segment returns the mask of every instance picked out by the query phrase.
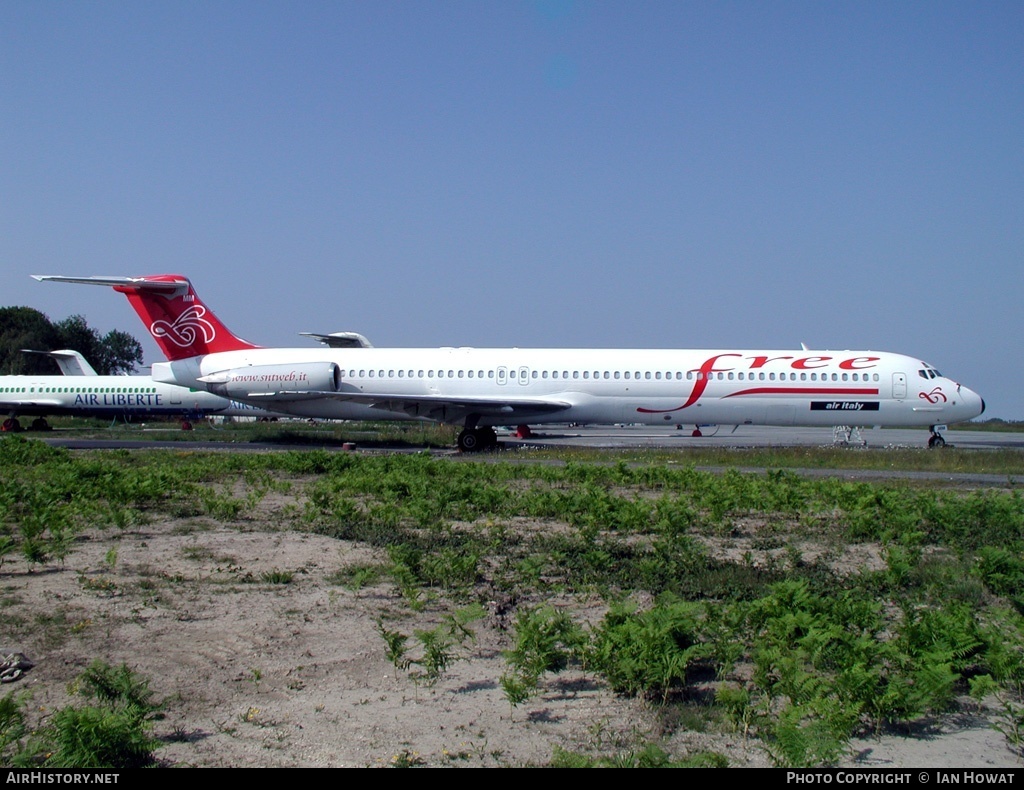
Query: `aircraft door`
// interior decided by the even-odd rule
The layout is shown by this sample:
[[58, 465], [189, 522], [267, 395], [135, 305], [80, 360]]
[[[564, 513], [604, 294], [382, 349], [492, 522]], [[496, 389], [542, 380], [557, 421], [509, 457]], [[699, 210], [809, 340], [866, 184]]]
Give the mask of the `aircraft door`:
[[907, 395], [907, 378], [905, 373], [894, 373], [892, 379], [892, 397], [895, 399], [905, 399]]
[[499, 385], [505, 385], [508, 380], [508, 372], [507, 368], [503, 367], [498, 367], [496, 373], [496, 383]]
[[519, 385], [524, 386], [529, 383], [529, 369], [526, 367], [520, 367], [518, 373], [518, 381]]

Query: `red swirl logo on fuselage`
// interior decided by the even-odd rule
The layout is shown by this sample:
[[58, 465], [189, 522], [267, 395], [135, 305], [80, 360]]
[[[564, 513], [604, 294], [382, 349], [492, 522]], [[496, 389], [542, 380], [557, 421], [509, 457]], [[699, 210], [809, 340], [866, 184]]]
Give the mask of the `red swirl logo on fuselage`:
[[[650, 414], [675, 412], [689, 407], [696, 403], [704, 393], [713, 374], [735, 371], [736, 367], [724, 368], [715, 367], [718, 360], [728, 357], [744, 358], [741, 353], [722, 353], [709, 358], [703, 362], [699, 368], [691, 371], [697, 374], [694, 386], [685, 403], [675, 408], [661, 410], [638, 407], [637, 412]], [[804, 371], [824, 368], [833, 357], [829, 356], [811, 356], [796, 358], [789, 356], [771, 357], [760, 355], [745, 358], [751, 360], [748, 369], [752, 371], [765, 367], [769, 362], [788, 361], [791, 369]], [[791, 390], [787, 387], [772, 391], [773, 395], [791, 391], [803, 394], [866, 394], [877, 395], [878, 390], [866, 391], [860, 389], [843, 386], [839, 388], [831, 387], [800, 388]], [[873, 367], [880, 357], [871, 356], [845, 359], [838, 363], [838, 367], [843, 370], [855, 371]], [[758, 389], [731, 394], [727, 397], [744, 394], [764, 394], [768, 390]]]
[[197, 305], [187, 309], [176, 318], [173, 323], [161, 319], [153, 322], [150, 327], [151, 334], [157, 339], [166, 338], [180, 347], [188, 347], [194, 344], [201, 332], [203, 341], [207, 344], [211, 343], [216, 336], [216, 332], [212, 324], [203, 317], [206, 311], [205, 307]]
[[703, 394], [707, 386], [711, 374], [715, 372], [727, 372], [733, 368], [718, 370], [713, 366], [719, 358], [728, 356], [733, 357], [741, 357], [739, 353], [728, 353], [714, 356], [705, 361], [697, 370], [697, 380], [692, 391], [686, 402], [680, 406], [670, 410], [654, 410], [641, 407], [636, 410], [641, 413], [664, 413], [678, 411], [694, 404]]
[[928, 393], [922, 392], [919, 393], [919, 398], [926, 400], [928, 403], [933, 404], [937, 403], [940, 399], [944, 403], [948, 402], [947, 396], [942, 391], [941, 387], [936, 387]]

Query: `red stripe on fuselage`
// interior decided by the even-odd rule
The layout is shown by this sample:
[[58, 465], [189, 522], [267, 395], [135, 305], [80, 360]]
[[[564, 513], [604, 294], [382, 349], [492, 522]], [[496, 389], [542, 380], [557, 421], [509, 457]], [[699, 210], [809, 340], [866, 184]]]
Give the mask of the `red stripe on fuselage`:
[[[739, 396], [756, 395], [825, 395], [829, 396], [844, 395], [878, 396], [879, 392], [877, 388], [872, 389], [856, 388], [844, 388], [840, 387], [830, 388], [804, 387], [760, 387], [742, 390], [721, 396], [722, 399]], [[691, 405], [697, 400], [691, 396], [687, 402], [676, 408], [664, 410], [657, 410], [638, 407], [636, 412], [649, 414], [660, 413], [669, 413], [679, 411]]]
[[775, 394], [846, 395], [877, 396], [879, 393], [879, 389], [847, 388], [782, 387], [760, 387], [734, 392], [721, 397], [725, 398], [748, 395]]

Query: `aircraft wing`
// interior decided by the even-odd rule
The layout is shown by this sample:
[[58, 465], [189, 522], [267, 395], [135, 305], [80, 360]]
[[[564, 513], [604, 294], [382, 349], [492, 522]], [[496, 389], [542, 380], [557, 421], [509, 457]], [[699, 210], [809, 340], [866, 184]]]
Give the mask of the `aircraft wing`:
[[0, 396], [0, 412], [4, 412], [17, 411], [23, 413], [38, 410], [55, 410], [67, 407], [68, 404], [52, 398], [15, 398], [8, 395], [4, 396]]
[[304, 398], [319, 397], [355, 402], [383, 411], [404, 413], [412, 417], [419, 417], [442, 422], [456, 422], [471, 414], [489, 417], [501, 417], [503, 421], [515, 422], [525, 416], [547, 415], [572, 408], [571, 402], [546, 399], [436, 396], [363, 392], [334, 392], [330, 391], [312, 392], [307, 391], [292, 393], [280, 391], [273, 395], [281, 398], [293, 394]]

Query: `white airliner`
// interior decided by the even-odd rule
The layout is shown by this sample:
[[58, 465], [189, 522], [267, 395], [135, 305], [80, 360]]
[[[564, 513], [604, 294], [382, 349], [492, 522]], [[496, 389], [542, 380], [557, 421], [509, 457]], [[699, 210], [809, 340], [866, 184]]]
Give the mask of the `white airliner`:
[[76, 277], [32, 275], [36, 280], [105, 285], [124, 293], [169, 361], [152, 365], [153, 380], [207, 390], [217, 395], [303, 417], [381, 420], [423, 419], [461, 425], [458, 447], [467, 452], [496, 444], [495, 426], [547, 423], [820, 426], [929, 426], [929, 446], [942, 446], [944, 424], [972, 419], [985, 411], [983, 398], [913, 357], [889, 352], [734, 349], [698, 350], [402, 348], [377, 348], [358, 341], [347, 348], [263, 348], [236, 337], [198, 298], [188, 278], [169, 274], [139, 277]]
[[191, 429], [193, 421], [203, 416], [238, 416], [261, 417], [270, 416], [264, 409], [218, 396], [203, 389], [192, 389], [156, 381], [150, 376], [99, 376], [78, 352], [65, 350], [50, 352], [31, 351], [27, 353], [42, 353], [56, 359], [64, 375], [14, 375], [0, 376], [0, 413], [8, 414], [0, 426], [3, 432], [22, 430], [18, 415], [36, 416], [30, 426], [35, 430], [49, 430], [45, 416], [66, 415], [119, 419], [135, 417], [172, 416], [181, 418], [182, 428]]

